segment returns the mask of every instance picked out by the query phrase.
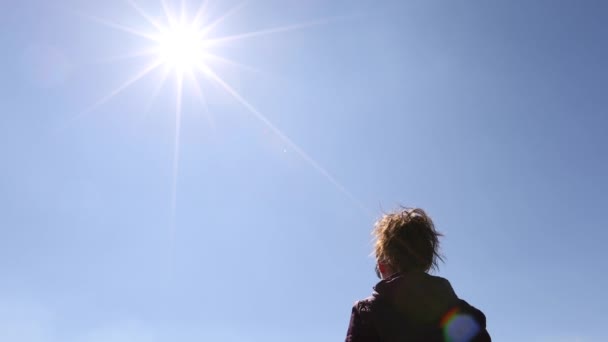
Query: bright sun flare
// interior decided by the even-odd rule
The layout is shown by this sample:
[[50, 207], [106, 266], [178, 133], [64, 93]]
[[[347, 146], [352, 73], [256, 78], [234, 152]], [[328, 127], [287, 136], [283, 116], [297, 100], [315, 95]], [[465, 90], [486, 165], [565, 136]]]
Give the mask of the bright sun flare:
[[198, 64], [202, 63], [205, 57], [204, 40], [204, 34], [196, 29], [181, 23], [171, 27], [161, 34], [158, 39], [158, 53], [162, 63], [179, 72], [192, 71]]
[[208, 0], [204, 0], [197, 11], [188, 13], [183, 1], [181, 1], [181, 13], [172, 12], [167, 0], [159, 0], [163, 8], [164, 20], [153, 17], [133, 0], [127, 0], [130, 6], [151, 25], [151, 29], [145, 31], [113, 22], [88, 16], [89, 18], [111, 27], [147, 40], [153, 47], [130, 54], [125, 57], [151, 57], [150, 62], [144, 67], [90, 107], [83, 114], [89, 112], [106, 102], [157, 69], [165, 69], [161, 80], [152, 96], [153, 100], [171, 72], [176, 76], [177, 82], [175, 121], [172, 200], [172, 212], [175, 213], [176, 194], [178, 169], [183, 86], [185, 80], [189, 79], [197, 91], [199, 97], [203, 102], [203, 93], [198, 84], [200, 76], [222, 88], [284, 142], [286, 146], [302, 157], [310, 165], [319, 172], [337, 188], [362, 209], [367, 210], [356, 198], [325, 169], [251, 104], [214, 70], [212, 64], [217, 63], [247, 70], [252, 69], [211, 52], [214, 46], [249, 38], [296, 29], [318, 24], [322, 22], [313, 22], [306, 24], [298, 24], [242, 33], [234, 35], [210, 38], [207, 36], [218, 26], [229, 17], [243, 7], [244, 3], [234, 7], [212, 21], [207, 14]]

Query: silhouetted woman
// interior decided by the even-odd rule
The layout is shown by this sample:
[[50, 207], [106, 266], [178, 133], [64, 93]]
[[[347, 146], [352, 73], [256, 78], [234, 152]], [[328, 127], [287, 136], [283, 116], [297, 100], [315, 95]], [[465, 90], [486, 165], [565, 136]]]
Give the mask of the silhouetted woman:
[[381, 342], [396, 341], [400, 342], [421, 341], [459, 341], [484, 342], [492, 340], [486, 329], [486, 319], [483, 313], [458, 297], [447, 279], [430, 275], [428, 271], [437, 267], [442, 258], [439, 252], [439, 238], [441, 234], [437, 232], [431, 219], [423, 210], [417, 209], [404, 209], [385, 215], [376, 223], [373, 233], [375, 237], [376, 272], [381, 281], [375, 286], [371, 296], [355, 303], [352, 312], [346, 342]]

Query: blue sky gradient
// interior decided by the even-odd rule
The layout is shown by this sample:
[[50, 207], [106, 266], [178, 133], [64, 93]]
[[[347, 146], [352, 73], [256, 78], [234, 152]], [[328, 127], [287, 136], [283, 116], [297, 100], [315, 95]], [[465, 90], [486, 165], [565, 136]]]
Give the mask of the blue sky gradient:
[[[304, 28], [229, 42], [215, 51], [254, 70], [219, 63], [214, 70], [242, 96], [338, 182], [339, 187], [215, 82], [200, 75], [199, 83], [206, 102], [202, 104], [190, 82], [184, 85], [175, 212], [172, 208], [176, 83], [172, 75], [154, 97], [162, 73], [153, 72], [91, 111], [86, 110], [148, 64], [148, 58], [114, 59], [146, 46], [146, 40], [96, 22], [88, 14], [144, 30], [152, 29], [124, 0], [98, 2], [25, 0], [7, 2], [0, 13], [0, 154], [0, 340], [25, 342], [228, 341], [342, 341], [353, 302], [368, 295], [375, 282], [370, 231], [379, 214], [400, 204], [425, 207], [445, 236], [442, 247], [447, 260], [438, 273], [449, 279], [459, 295], [486, 313], [490, 332], [496, 341], [603, 341], [608, 314], [608, 265], [604, 254], [608, 223], [604, 210], [608, 206], [607, 27], [608, 4], [602, 1], [380, 1], [262, 0], [249, 2], [210, 33], [217, 37], [301, 23], [319, 22]], [[239, 2], [211, 1], [210, 16], [219, 17]], [[137, 2], [154, 17], [162, 17], [160, 1]]]

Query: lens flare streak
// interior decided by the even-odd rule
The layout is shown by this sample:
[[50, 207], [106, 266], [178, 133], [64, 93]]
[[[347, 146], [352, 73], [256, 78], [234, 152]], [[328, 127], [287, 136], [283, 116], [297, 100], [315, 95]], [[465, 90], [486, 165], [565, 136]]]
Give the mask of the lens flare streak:
[[204, 65], [198, 66], [202, 72], [222, 87], [227, 92], [232, 96], [242, 105], [276, 135], [282, 140], [303, 159], [322, 175], [340, 191], [350, 199], [356, 205], [365, 212], [369, 213], [369, 210], [355, 197], [323, 167], [314, 159], [270, 121], [259, 111], [213, 71]]
[[98, 107], [107, 102], [130, 86], [156, 69], [162, 65], [162, 61], [158, 60], [149, 65], [141, 71], [110, 92], [109, 94], [99, 100], [87, 109], [80, 114], [83, 115], [93, 111]]

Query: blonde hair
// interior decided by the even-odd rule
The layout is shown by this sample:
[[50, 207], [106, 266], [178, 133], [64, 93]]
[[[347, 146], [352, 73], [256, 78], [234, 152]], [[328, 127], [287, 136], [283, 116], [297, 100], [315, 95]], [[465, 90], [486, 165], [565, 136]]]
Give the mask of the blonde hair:
[[437, 269], [439, 262], [444, 260], [439, 251], [439, 237], [444, 236], [436, 230], [431, 219], [422, 208], [402, 208], [401, 209], [384, 215], [377, 221], [373, 230], [373, 234], [376, 240], [374, 250], [377, 260], [388, 264], [396, 271], [422, 271], [427, 272], [432, 269]]

